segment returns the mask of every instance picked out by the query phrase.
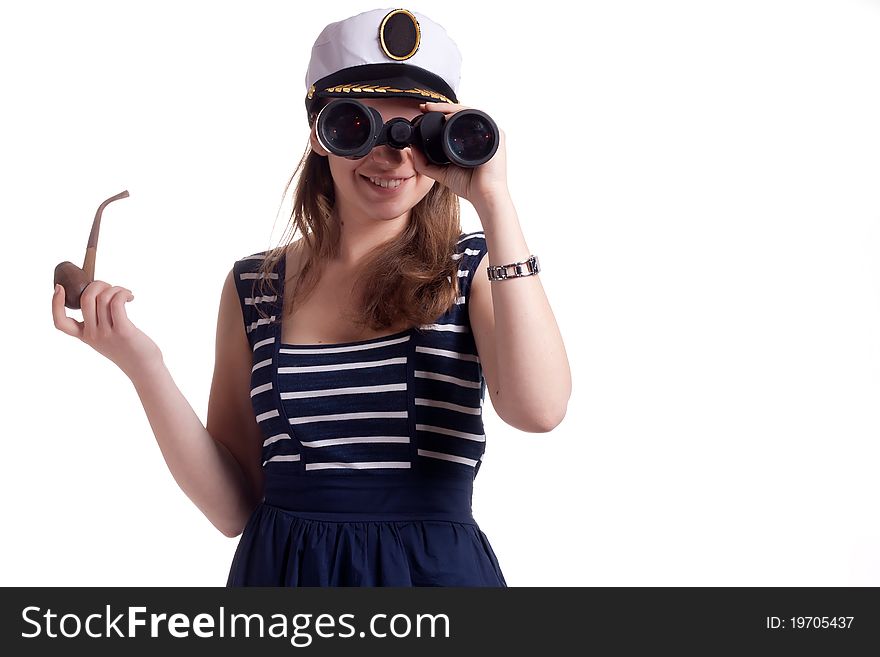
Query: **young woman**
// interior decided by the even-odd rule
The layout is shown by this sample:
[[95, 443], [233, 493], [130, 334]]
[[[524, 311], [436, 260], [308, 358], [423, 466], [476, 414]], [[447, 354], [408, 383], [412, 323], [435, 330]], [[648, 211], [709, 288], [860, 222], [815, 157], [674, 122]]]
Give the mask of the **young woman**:
[[[505, 422], [523, 431], [547, 432], [562, 420], [571, 389], [570, 371], [561, 336], [534, 267], [491, 281], [488, 270], [509, 263], [522, 263], [529, 255], [507, 187], [504, 132], [494, 158], [476, 168], [431, 164], [418, 147], [377, 146], [359, 160], [336, 157], [317, 140], [315, 119], [322, 107], [337, 97], [355, 97], [380, 113], [383, 121], [434, 112], [452, 115], [465, 108], [454, 98], [461, 56], [444, 29], [424, 16], [403, 10], [374, 10], [327, 26], [314, 45], [306, 83], [311, 140], [300, 164], [291, 227], [303, 237], [236, 261], [226, 280], [219, 308], [215, 367], [205, 428], [174, 384], [157, 346], [128, 320], [123, 304], [133, 298], [128, 289], [96, 280], [82, 293], [83, 324], [65, 316], [63, 290], [52, 299], [56, 327], [85, 341], [118, 365], [133, 381], [170, 470], [185, 493], [225, 535], [240, 538], [227, 582], [230, 586], [506, 586], [496, 555], [471, 514], [471, 495], [485, 446], [481, 408], [488, 388], [494, 409]], [[483, 231], [461, 233], [458, 198], [469, 200], [477, 210]]]

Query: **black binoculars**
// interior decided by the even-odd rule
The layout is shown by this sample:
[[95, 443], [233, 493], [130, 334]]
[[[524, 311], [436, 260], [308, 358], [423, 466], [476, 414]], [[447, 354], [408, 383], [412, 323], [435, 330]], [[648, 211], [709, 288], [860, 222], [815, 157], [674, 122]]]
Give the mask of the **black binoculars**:
[[462, 167], [474, 168], [490, 160], [497, 151], [499, 143], [499, 131], [494, 121], [486, 113], [472, 109], [463, 109], [449, 116], [441, 112], [426, 112], [409, 121], [399, 116], [384, 122], [379, 111], [354, 99], [335, 99], [322, 108], [316, 120], [316, 136], [321, 146], [331, 154], [352, 159], [365, 157], [375, 146], [384, 145], [399, 149], [414, 146], [420, 149], [432, 164], [441, 165], [452, 163]]

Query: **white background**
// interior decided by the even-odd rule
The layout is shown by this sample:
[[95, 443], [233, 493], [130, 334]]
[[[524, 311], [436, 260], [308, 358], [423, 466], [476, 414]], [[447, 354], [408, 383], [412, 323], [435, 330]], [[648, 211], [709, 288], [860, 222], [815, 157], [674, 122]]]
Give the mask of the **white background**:
[[[507, 133], [510, 185], [530, 250], [543, 262], [542, 281], [565, 339], [575, 385], [565, 421], [549, 434], [525, 434], [501, 422], [486, 403], [487, 455], [475, 485], [474, 514], [492, 543], [510, 585], [880, 585], [878, 400], [880, 396], [880, 84], [880, 2], [867, 0], [601, 1], [536, 5], [423, 0], [406, 6], [443, 23], [464, 54], [460, 100], [490, 113]], [[359, 2], [81, 2], [4, 3], [0, 15], [0, 197], [5, 265], [2, 334], [2, 551], [0, 583], [8, 585], [224, 585], [237, 540], [222, 536], [177, 487], [165, 465], [134, 389], [113, 363], [52, 326], [52, 269], [63, 259], [82, 264], [89, 227], [99, 202], [125, 189], [132, 195], [105, 210], [96, 277], [134, 290], [130, 318], [158, 343], [178, 386], [202, 420], [206, 419], [218, 301], [224, 278], [236, 259], [274, 245], [288, 220], [280, 195], [307, 143], [303, 80], [312, 43], [324, 25], [376, 6]], [[479, 218], [465, 201], [464, 229], [479, 230]]]

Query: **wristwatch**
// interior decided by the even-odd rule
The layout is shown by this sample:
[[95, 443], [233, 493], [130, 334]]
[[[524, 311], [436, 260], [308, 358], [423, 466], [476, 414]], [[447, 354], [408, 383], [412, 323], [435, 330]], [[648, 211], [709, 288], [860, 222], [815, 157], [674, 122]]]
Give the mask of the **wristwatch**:
[[[536, 256], [532, 255], [525, 261], [505, 265], [491, 266], [487, 267], [488, 278], [492, 281], [503, 280], [509, 278], [528, 276], [539, 273], [540, 269], [539, 261]], [[512, 267], [513, 273], [507, 271]]]

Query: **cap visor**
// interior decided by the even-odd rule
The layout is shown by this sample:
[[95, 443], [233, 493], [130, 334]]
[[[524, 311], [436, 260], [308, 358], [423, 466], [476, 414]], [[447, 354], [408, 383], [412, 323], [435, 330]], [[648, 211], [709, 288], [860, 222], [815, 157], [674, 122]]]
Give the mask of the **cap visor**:
[[408, 97], [437, 102], [453, 102], [447, 96], [428, 88], [422, 83], [408, 77], [397, 77], [378, 80], [364, 80], [316, 90], [314, 94], [315, 98], [340, 98], [344, 97], [365, 98], [398, 97]]

